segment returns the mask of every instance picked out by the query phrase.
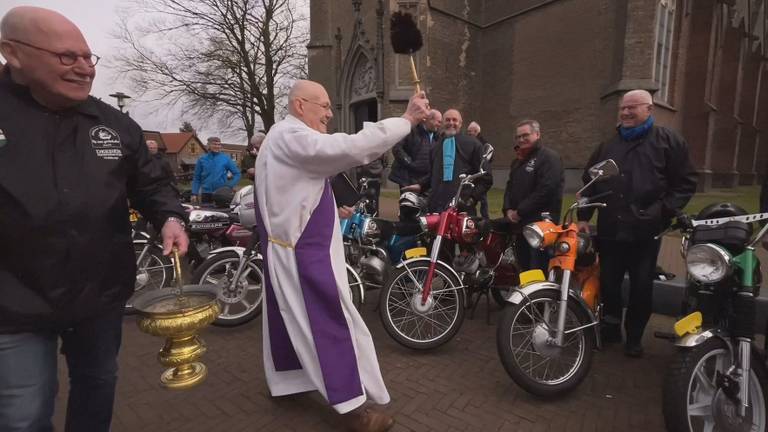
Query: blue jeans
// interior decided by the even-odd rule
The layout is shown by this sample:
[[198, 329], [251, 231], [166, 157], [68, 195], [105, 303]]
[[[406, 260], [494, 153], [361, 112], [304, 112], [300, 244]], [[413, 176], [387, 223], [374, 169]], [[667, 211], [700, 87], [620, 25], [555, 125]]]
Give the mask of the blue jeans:
[[78, 324], [60, 333], [52, 332], [7, 334], [0, 334], [0, 432], [46, 432], [53, 431], [51, 420], [54, 409], [54, 399], [58, 390], [57, 371], [57, 345], [59, 336], [62, 341], [61, 353], [65, 356], [69, 370], [70, 389], [67, 410], [65, 431], [107, 432], [110, 428], [117, 377], [117, 355], [120, 347], [122, 328], [122, 309]]

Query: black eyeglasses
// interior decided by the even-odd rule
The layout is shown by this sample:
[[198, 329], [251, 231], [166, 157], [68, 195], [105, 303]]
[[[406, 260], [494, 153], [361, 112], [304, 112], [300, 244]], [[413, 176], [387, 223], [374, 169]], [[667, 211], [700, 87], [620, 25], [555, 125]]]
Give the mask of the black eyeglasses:
[[303, 97], [300, 97], [300, 99], [304, 100], [304, 101], [318, 106], [328, 111], [332, 111], [333, 110], [332, 106], [329, 102], [325, 103], [321, 103], [307, 99]]
[[62, 53], [57, 52], [21, 41], [13, 39], [7, 39], [7, 41], [12, 42], [46, 52], [56, 56], [59, 58], [61, 64], [65, 66], [71, 66], [75, 64], [78, 58], [82, 58], [88, 66], [93, 67], [99, 62], [100, 58], [101, 57], [92, 53], [83, 55], [68, 52]]

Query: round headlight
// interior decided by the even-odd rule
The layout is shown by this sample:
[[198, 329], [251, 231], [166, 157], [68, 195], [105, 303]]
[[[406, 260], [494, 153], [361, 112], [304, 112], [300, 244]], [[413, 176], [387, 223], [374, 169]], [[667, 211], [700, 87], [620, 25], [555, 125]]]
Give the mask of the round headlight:
[[362, 230], [363, 237], [367, 239], [374, 240], [374, 241], [378, 240], [381, 234], [381, 230], [376, 221], [372, 219], [369, 219], [364, 222]]
[[564, 242], [559, 242], [557, 245], [557, 252], [561, 254], [565, 254], [569, 252], [570, 250], [570, 246], [567, 242], [563, 241]]
[[544, 235], [540, 228], [535, 224], [531, 224], [525, 226], [522, 231], [524, 237], [531, 247], [536, 249], [541, 248], [544, 240]]
[[732, 269], [730, 252], [717, 245], [707, 243], [694, 245], [689, 247], [686, 256], [686, 265], [689, 275], [701, 283], [716, 283], [729, 275]]

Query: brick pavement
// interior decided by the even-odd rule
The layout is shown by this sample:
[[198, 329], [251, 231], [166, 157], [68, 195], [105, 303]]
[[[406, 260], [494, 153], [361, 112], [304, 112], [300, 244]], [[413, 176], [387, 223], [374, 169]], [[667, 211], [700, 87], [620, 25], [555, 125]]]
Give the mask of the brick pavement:
[[[652, 330], [669, 330], [672, 319], [655, 315], [646, 334], [646, 357], [641, 360], [626, 359], [618, 347], [611, 347], [595, 355], [590, 375], [575, 392], [557, 400], [541, 400], [529, 395], [517, 387], [505, 373], [496, 353], [495, 326], [485, 324], [485, 305], [482, 301], [473, 320], [466, 320], [457, 336], [447, 345], [429, 352], [414, 352], [400, 346], [386, 334], [373, 307], [378, 291], [370, 291], [363, 309], [363, 316], [373, 335], [385, 381], [393, 398], [386, 410], [395, 415], [397, 422], [393, 432], [415, 431], [625, 431], [630, 430], [663, 431], [660, 401], [662, 375], [674, 349], [669, 343], [651, 338]], [[162, 369], [156, 359], [162, 340], [140, 333], [133, 317], [126, 317], [113, 429], [117, 432], [276, 431], [339, 431], [337, 418], [316, 393], [278, 398], [269, 397], [264, 376], [261, 349], [261, 318], [238, 328], [208, 328], [203, 335], [210, 349], [203, 360], [209, 367], [209, 377], [203, 385], [188, 391], [169, 391], [159, 387], [158, 379]], [[60, 430], [66, 407], [66, 367], [62, 359], [60, 367], [61, 390], [56, 404], [55, 423]], [[385, 202], [381, 211], [385, 217], [393, 217], [393, 204]], [[498, 318], [498, 308], [491, 303], [491, 316], [494, 325]]]
[[[495, 345], [495, 326], [485, 324], [485, 305], [481, 302], [474, 320], [466, 320], [457, 337], [448, 344], [431, 352], [414, 352], [399, 346], [385, 332], [371, 301], [363, 307], [363, 315], [374, 337], [384, 377], [393, 399], [387, 410], [397, 417], [396, 431], [568, 431], [663, 430], [660, 403], [660, 385], [665, 365], [674, 349], [667, 342], [646, 338], [647, 357], [641, 360], [626, 359], [617, 346], [596, 354], [590, 375], [574, 393], [558, 400], [541, 400], [529, 395], [517, 387], [505, 373], [497, 357]], [[162, 368], [154, 358], [162, 340], [140, 333], [133, 317], [126, 317], [113, 430], [150, 432], [159, 431], [337, 431], [336, 417], [315, 392], [292, 397], [270, 398], [265, 381], [261, 357], [261, 319], [235, 329], [209, 328], [203, 333], [210, 350], [204, 358], [210, 372], [207, 381], [197, 388], [187, 391], [170, 391], [160, 388], [157, 381]], [[61, 391], [57, 401], [55, 423], [61, 428], [66, 399], [65, 364], [60, 364]], [[671, 319], [659, 316], [653, 319], [648, 333], [670, 325]], [[498, 318], [498, 308], [491, 304], [493, 322]]]

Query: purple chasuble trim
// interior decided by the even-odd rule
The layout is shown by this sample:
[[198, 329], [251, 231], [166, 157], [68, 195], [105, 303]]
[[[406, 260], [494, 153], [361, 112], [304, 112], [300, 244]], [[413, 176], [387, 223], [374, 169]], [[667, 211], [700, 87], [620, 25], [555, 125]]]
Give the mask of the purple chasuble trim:
[[256, 222], [259, 235], [261, 252], [263, 259], [263, 268], [265, 287], [264, 301], [266, 302], [270, 348], [273, 362], [276, 371], [280, 372], [285, 371], [298, 370], [303, 369], [291, 341], [277, 303], [274, 293], [269, 271], [268, 260], [268, 235], [260, 213], [259, 204], [256, 200], [255, 213]]
[[330, 248], [334, 229], [338, 229], [335, 223], [336, 206], [329, 182], [326, 180], [322, 197], [313, 212], [295, 248], [295, 252], [301, 287], [312, 333], [329, 403], [335, 405], [355, 398], [364, 394], [358, 370], [357, 359], [352, 340], [352, 336], [343, 311], [336, 281], [331, 262]]

